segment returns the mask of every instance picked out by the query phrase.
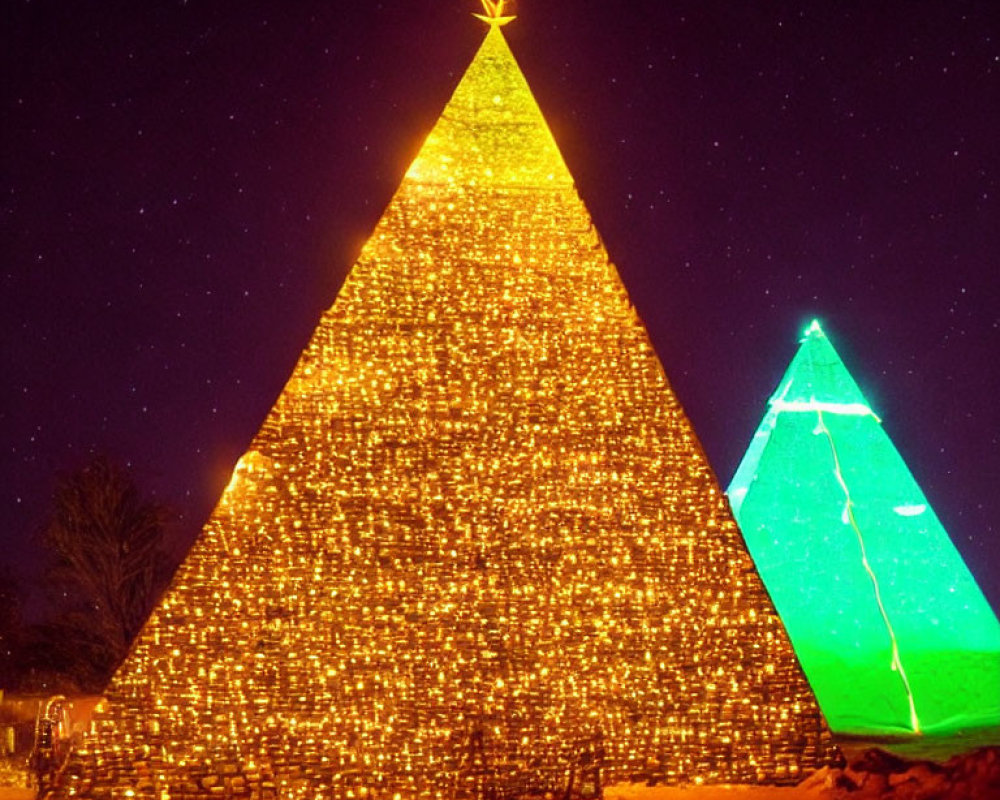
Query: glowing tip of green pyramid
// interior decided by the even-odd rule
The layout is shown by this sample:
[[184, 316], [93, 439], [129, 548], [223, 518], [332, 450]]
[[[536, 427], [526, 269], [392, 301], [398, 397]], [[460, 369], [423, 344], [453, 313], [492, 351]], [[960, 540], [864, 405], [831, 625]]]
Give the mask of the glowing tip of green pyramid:
[[813, 334], [824, 335], [822, 330], [818, 319], [813, 319], [810, 324], [805, 331], [804, 334], [807, 337], [813, 335]]

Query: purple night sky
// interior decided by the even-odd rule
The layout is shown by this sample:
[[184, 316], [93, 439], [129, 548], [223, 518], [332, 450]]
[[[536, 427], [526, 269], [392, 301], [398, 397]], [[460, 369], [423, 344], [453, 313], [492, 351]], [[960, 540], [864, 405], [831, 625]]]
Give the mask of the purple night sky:
[[[475, 0], [389, 2], [182, 0], [136, 3], [5, 0], [3, 33], [3, 263], [0, 320], [2, 453], [0, 557], [28, 584], [40, 572], [35, 533], [45, 517], [55, 476], [104, 451], [131, 464], [141, 485], [176, 509], [169, 536], [177, 559], [193, 539], [399, 181], [485, 34]], [[808, 320], [819, 317], [995, 608], [1000, 608], [1000, 17], [996, 2], [789, 2], [521, 0], [507, 35], [681, 400], [723, 485], [729, 481]]]

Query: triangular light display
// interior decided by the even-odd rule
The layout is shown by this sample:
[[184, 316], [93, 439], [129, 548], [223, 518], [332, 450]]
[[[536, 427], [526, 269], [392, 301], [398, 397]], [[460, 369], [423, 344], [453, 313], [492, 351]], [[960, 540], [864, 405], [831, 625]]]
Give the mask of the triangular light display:
[[391, 201], [196, 543], [109, 688], [107, 707], [66, 773], [64, 792], [95, 798], [128, 791], [160, 797], [453, 797], [554, 792], [581, 794], [618, 780], [790, 782], [826, 760], [833, 751], [816, 703], [689, 424], [668, 383], [498, 24], [494, 24]]
[[860, 735], [947, 733], [1000, 726], [1000, 626], [952, 542], [877, 417], [819, 325], [811, 323], [728, 490], [736, 518], [833, 731]]

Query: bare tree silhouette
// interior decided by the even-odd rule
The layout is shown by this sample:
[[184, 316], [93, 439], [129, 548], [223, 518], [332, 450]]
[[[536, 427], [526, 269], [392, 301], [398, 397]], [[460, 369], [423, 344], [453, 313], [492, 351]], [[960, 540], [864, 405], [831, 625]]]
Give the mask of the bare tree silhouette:
[[46, 651], [49, 663], [59, 671], [71, 670], [80, 689], [99, 690], [125, 656], [166, 581], [166, 559], [161, 549], [167, 512], [162, 504], [143, 497], [129, 472], [103, 455], [77, 471], [59, 478], [54, 492], [52, 513], [42, 533], [42, 541], [53, 559], [46, 574], [46, 588], [57, 614], [55, 621], [35, 631], [48, 645], [36, 648], [37, 654]]

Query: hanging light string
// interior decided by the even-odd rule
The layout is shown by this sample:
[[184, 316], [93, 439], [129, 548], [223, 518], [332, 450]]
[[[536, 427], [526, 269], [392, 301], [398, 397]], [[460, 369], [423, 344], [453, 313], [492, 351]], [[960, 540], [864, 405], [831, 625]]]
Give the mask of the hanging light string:
[[825, 424], [822, 408], [816, 407], [818, 422], [814, 434], [824, 434], [829, 443], [834, 464], [835, 474], [845, 496], [844, 521], [851, 525], [856, 535], [861, 553], [862, 564], [871, 581], [876, 601], [891, 643], [892, 654], [891, 669], [899, 674], [908, 700], [910, 715], [910, 724], [914, 733], [921, 733], [920, 725], [915, 706], [914, 696], [901, 660], [897, 638], [882, 599], [878, 580], [869, 562], [863, 536], [853, 511], [853, 502], [845, 479], [843, 475], [835, 443], [831, 433]]

